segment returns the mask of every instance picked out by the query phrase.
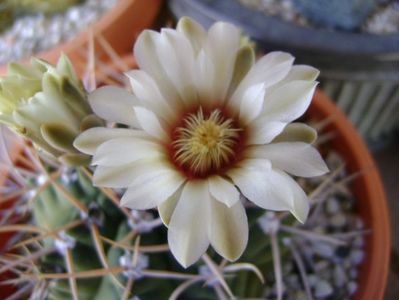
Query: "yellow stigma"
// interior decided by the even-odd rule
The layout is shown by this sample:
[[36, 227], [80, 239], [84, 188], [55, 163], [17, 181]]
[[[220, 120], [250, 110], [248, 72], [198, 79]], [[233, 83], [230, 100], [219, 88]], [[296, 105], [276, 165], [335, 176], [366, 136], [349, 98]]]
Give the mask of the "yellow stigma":
[[233, 120], [228, 118], [224, 118], [219, 110], [215, 110], [206, 118], [201, 108], [197, 113], [188, 115], [184, 121], [184, 126], [177, 128], [177, 137], [174, 142], [175, 154], [175, 159], [180, 165], [188, 167], [189, 171], [197, 175], [204, 174], [212, 171], [216, 171], [233, 159], [234, 155], [234, 147], [237, 143], [240, 129], [233, 128]]

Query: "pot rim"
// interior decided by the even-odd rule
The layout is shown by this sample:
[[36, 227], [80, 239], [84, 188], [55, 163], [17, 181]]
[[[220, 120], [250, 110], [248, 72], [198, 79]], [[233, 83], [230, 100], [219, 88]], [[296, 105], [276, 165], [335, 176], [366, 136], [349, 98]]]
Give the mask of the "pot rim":
[[180, 17], [185, 14], [191, 17], [198, 17], [208, 26], [219, 20], [224, 20], [238, 24], [247, 33], [266, 48], [272, 44], [282, 48], [294, 48], [300, 51], [329, 53], [359, 56], [376, 56], [382, 60], [399, 60], [399, 33], [395, 34], [380, 35], [365, 33], [357, 33], [314, 28], [297, 25], [293, 23], [282, 20], [279, 17], [267, 16], [261, 12], [246, 7], [237, 1], [225, 0], [216, 1], [202, 0], [171, 0], [170, 5], [173, 12]]

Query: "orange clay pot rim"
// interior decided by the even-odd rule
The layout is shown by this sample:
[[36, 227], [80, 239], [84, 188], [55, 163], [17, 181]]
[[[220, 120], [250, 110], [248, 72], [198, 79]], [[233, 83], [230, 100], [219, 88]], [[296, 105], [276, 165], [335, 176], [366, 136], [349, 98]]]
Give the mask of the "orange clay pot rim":
[[[338, 135], [332, 142], [332, 148], [338, 148], [336, 145], [345, 150], [340, 151], [348, 165], [349, 172], [364, 171], [364, 173], [356, 179], [357, 184], [354, 186], [354, 190], [358, 205], [363, 207], [368, 211], [370, 218], [365, 220], [366, 224], [372, 231], [370, 235], [366, 236], [366, 256], [365, 260], [361, 266], [360, 275], [358, 279], [359, 287], [354, 297], [357, 300], [374, 300], [383, 299], [389, 271], [389, 265], [391, 242], [389, 215], [386, 197], [382, 182], [376, 165], [367, 147], [353, 126], [343, 113], [336, 106], [322, 91], [318, 90], [315, 95], [309, 114], [325, 118], [332, 117], [330, 128], [337, 131]], [[364, 200], [364, 206], [359, 202]]]
[[[152, 4], [158, 7], [162, 4], [162, 0], [119, 0], [116, 5], [104, 14], [95, 22], [87, 28], [80, 31], [75, 37], [52, 48], [33, 54], [33, 56], [42, 58], [50, 61], [53, 59], [58, 58], [60, 53], [64, 53], [68, 54], [74, 50], [82, 47], [88, 40], [87, 35], [90, 29], [92, 30], [93, 36], [100, 34], [118, 20], [124, 14], [126, 10], [136, 10], [137, 17], [139, 17], [141, 11], [135, 8], [140, 6], [142, 1], [148, 1], [148, 5], [146, 7]], [[7, 68], [7, 63], [0, 66], [0, 74], [4, 74]], [[29, 62], [30, 57], [20, 58], [20, 62]], [[123, 32], [119, 33], [123, 35]]]

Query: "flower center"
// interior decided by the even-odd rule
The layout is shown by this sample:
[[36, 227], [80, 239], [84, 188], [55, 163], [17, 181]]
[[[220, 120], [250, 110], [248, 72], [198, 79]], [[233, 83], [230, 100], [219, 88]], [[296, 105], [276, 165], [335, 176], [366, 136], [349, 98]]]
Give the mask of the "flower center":
[[233, 119], [224, 117], [219, 109], [213, 110], [209, 115], [205, 115], [201, 107], [196, 113], [191, 113], [184, 119], [183, 126], [175, 128], [175, 138], [173, 143], [174, 151], [174, 160], [184, 169], [195, 176], [204, 176], [219, 171], [235, 159], [236, 147], [239, 141], [241, 129], [235, 128]]

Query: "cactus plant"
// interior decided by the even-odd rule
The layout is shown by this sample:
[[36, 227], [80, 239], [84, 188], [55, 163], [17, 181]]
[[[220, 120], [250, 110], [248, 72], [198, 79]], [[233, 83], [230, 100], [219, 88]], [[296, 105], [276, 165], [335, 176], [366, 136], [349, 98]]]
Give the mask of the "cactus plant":
[[[266, 212], [241, 196], [240, 202], [245, 206], [250, 234], [246, 250], [237, 262], [229, 262], [211, 248], [201, 259], [185, 270], [171, 254], [167, 230], [161, 223], [169, 223], [164, 217], [168, 215], [164, 207], [160, 216], [157, 210], [130, 210], [120, 206], [119, 202], [123, 191], [119, 189], [112, 190], [93, 183], [93, 169], [87, 166], [77, 166], [67, 167], [64, 160], [51, 160], [38, 149], [42, 145], [37, 138], [32, 140], [36, 147], [26, 144], [19, 150], [22, 155], [14, 165], [7, 181], [9, 187], [4, 187], [4, 202], [13, 200], [13, 207], [3, 211], [1, 222], [0, 232], [19, 232], [9, 245], [8, 252], [0, 257], [0, 274], [6, 270], [15, 274], [2, 284], [13, 284], [19, 287], [13, 297], [22, 299], [28, 294], [33, 299], [169, 299], [223, 299], [239, 297], [254, 298], [265, 297], [264, 277], [269, 283], [269, 287], [281, 299], [283, 292], [283, 274], [288, 271], [282, 268], [281, 259], [296, 262], [306, 285], [307, 280], [303, 268], [303, 259], [298, 254], [297, 248], [307, 242], [324, 242], [347, 247], [351, 236], [335, 237], [328, 234], [340, 232], [344, 229], [320, 228], [318, 208], [310, 211], [314, 224], [303, 225], [293, 216], [285, 212]], [[344, 197], [347, 193], [343, 168], [332, 152], [328, 160], [331, 164], [332, 173], [323, 177], [298, 181], [302, 188], [313, 193], [310, 198], [312, 208], [322, 206], [331, 196]], [[56, 77], [57, 69], [41, 62], [33, 62], [38, 64], [36, 70], [20, 68], [20, 74], [28, 95], [40, 93], [42, 81], [37, 79], [46, 77], [47, 72]], [[303, 143], [315, 140], [315, 132], [301, 123], [291, 125], [274, 140], [282, 142]], [[236, 64], [241, 67], [233, 76], [232, 82], [238, 85], [252, 64], [253, 54], [245, 44], [237, 56]], [[11, 105], [19, 102], [5, 100], [16, 99], [16, 90], [12, 88], [13, 94], [3, 87], [3, 115], [10, 126], [21, 126], [13, 120], [15, 108]], [[290, 81], [290, 76], [302, 76], [303, 81], [314, 81], [314, 69], [299, 65], [285, 80]], [[79, 149], [91, 149], [108, 138], [106, 134], [98, 136], [98, 140], [82, 141], [87, 134], [83, 132], [79, 137]], [[116, 108], [112, 105], [101, 111], [92, 98], [90, 103], [97, 114], [103, 116]], [[83, 86], [68, 67], [69, 72], [67, 76], [75, 86]], [[92, 114], [90, 110], [74, 110], [80, 117]], [[120, 125], [113, 131], [126, 132], [126, 125]], [[232, 220], [219, 216], [227, 227]], [[271, 58], [284, 60], [280, 52]], [[33, 124], [42, 126], [39, 118], [35, 118]], [[85, 103], [86, 99], [79, 94], [78, 100]], [[38, 135], [47, 143], [52, 144], [45, 137]], [[62, 97], [67, 104], [71, 97]], [[119, 94], [121, 101], [129, 102]], [[101, 123], [97, 123], [97, 127], [92, 130], [97, 131]], [[105, 128], [104, 133], [113, 128]], [[362, 232], [358, 235], [362, 240]], [[63, 151], [71, 150], [67, 147]]]

